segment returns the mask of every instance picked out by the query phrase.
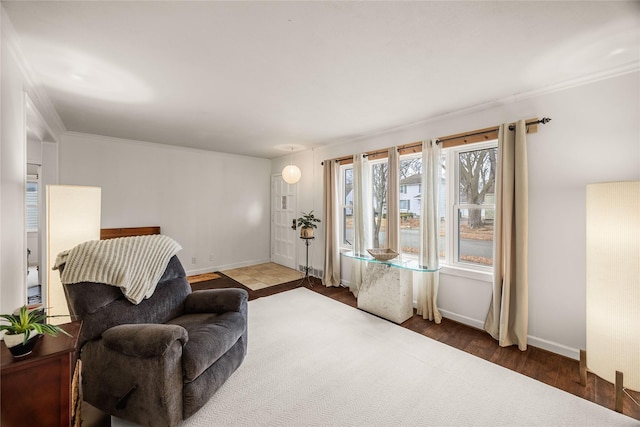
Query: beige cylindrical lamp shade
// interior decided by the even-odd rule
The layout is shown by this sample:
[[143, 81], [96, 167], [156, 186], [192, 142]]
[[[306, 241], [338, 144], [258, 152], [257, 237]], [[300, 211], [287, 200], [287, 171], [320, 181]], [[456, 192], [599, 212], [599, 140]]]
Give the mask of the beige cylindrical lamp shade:
[[586, 191], [586, 338], [587, 368], [601, 378], [614, 383], [616, 370], [624, 374], [624, 386], [630, 389], [640, 391], [640, 181], [588, 184]]
[[290, 164], [283, 169], [282, 174], [283, 180], [289, 184], [294, 184], [299, 181], [301, 177], [301, 173], [300, 169], [296, 166], [292, 164]]

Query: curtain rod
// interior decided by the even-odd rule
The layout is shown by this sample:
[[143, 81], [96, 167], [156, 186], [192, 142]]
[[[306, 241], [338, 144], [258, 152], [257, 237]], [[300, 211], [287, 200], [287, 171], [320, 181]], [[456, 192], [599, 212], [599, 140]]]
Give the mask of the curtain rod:
[[[495, 126], [490, 128], [489, 128], [456, 135], [441, 137], [436, 140], [438, 144], [448, 141], [482, 135], [497, 132], [500, 126]], [[541, 124], [545, 124], [552, 120], [551, 118], [545, 117], [541, 119], [531, 119], [525, 122], [527, 127], [533, 125]], [[516, 125], [512, 124], [508, 126], [511, 131], [515, 130], [515, 126]]]
[[[437, 138], [436, 141], [439, 144], [452, 141], [459, 140], [459, 143], [453, 143], [447, 146], [455, 146], [480, 141], [467, 141], [468, 138], [491, 134], [496, 132], [500, 129], [498, 125], [493, 127], [455, 135], [450, 135]], [[541, 119], [530, 119], [525, 122], [527, 128], [532, 125], [545, 124], [551, 121], [552, 118], [544, 117]], [[415, 142], [398, 147], [398, 152], [402, 151], [414, 149], [422, 147], [422, 142]], [[364, 153], [364, 157], [375, 156], [388, 153], [388, 149], [382, 149]], [[353, 158], [353, 156], [346, 156], [334, 159], [335, 162], [344, 162]], [[511, 124], [508, 129], [512, 131], [515, 130], [515, 124]], [[321, 165], [325, 164], [321, 161]]]

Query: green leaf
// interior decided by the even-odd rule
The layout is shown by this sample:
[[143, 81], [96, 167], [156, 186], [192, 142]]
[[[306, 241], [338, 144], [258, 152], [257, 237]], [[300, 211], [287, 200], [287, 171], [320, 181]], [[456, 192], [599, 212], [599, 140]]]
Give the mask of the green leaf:
[[18, 315], [0, 314], [0, 318], [9, 322], [9, 324], [0, 325], [0, 331], [4, 330], [6, 333], [14, 335], [25, 334], [24, 343], [26, 343], [33, 331], [39, 334], [46, 334], [56, 336], [60, 333], [70, 336], [72, 336], [59, 326], [45, 323], [47, 317], [55, 317], [44, 315], [42, 311], [32, 310], [34, 311], [28, 312], [26, 304], [20, 308]]

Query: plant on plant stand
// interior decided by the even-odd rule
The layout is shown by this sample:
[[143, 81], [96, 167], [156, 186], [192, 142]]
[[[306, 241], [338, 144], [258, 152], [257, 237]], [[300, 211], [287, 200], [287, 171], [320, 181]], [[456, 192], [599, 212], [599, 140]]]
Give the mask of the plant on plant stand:
[[322, 221], [314, 216], [313, 210], [308, 213], [302, 212], [302, 216], [297, 219], [297, 223], [298, 227], [302, 227], [300, 231], [300, 237], [305, 238], [313, 238], [313, 230], [318, 227], [316, 223], [320, 223]]
[[0, 314], [0, 318], [9, 322], [9, 324], [0, 324], [0, 331], [6, 331], [3, 338], [6, 345], [14, 357], [21, 357], [31, 353], [39, 336], [45, 334], [56, 336], [60, 333], [70, 336], [72, 336], [59, 326], [45, 323], [46, 316], [42, 310], [28, 310], [28, 306], [24, 305], [19, 310], [17, 314]]

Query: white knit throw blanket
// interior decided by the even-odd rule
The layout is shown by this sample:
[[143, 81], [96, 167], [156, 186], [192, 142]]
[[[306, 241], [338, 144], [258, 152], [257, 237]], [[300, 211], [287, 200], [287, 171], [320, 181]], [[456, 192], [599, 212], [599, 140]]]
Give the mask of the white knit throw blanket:
[[120, 287], [126, 298], [134, 304], [139, 304], [143, 299], [151, 297], [172, 256], [183, 248], [167, 235], [146, 235], [85, 242], [58, 254], [53, 268], [57, 269], [60, 265], [65, 264], [61, 277], [61, 283], [68, 284], [87, 282], [104, 283], [110, 285]]

